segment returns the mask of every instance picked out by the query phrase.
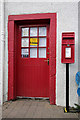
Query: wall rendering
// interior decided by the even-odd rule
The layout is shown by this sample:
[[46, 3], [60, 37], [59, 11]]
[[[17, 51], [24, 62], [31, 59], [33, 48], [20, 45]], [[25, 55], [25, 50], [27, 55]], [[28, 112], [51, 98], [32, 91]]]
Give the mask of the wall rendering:
[[77, 86], [75, 82], [75, 77], [76, 73], [78, 70], [78, 3], [76, 2], [62, 2], [58, 3], [50, 2], [42, 2], [38, 3], [34, 2], [33, 3], [25, 2], [5, 2], [5, 36], [5, 61], [4, 78], [4, 101], [8, 100], [7, 99], [8, 93], [8, 15], [28, 14], [39, 13], [57, 13], [57, 38], [56, 42], [57, 46], [56, 51], [56, 70], [56, 104], [58, 105], [65, 106], [66, 100], [66, 65], [61, 63], [61, 38], [62, 32], [75, 32], [75, 62], [74, 64], [70, 64], [70, 106], [72, 106], [75, 104], [73, 103], [78, 103], [78, 97], [76, 92], [77, 88]]
[[[78, 51], [80, 51], [80, 1], [78, 4]], [[80, 52], [78, 52], [78, 71], [80, 71]], [[79, 101], [79, 105], [80, 103], [80, 97], [78, 99]], [[77, 85], [77, 87], [78, 87], [78, 86]]]

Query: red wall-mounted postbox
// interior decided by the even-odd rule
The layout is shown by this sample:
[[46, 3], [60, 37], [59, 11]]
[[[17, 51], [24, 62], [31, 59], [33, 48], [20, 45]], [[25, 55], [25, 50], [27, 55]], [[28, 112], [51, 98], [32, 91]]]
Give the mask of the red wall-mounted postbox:
[[62, 33], [62, 51], [61, 62], [64, 63], [74, 63], [75, 59], [74, 60], [75, 52], [75, 33], [73, 32], [64, 32], [66, 33]]

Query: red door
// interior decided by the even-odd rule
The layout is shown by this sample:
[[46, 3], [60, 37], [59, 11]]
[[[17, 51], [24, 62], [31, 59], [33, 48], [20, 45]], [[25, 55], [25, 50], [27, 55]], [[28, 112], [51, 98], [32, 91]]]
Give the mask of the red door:
[[49, 97], [49, 60], [48, 62], [49, 58], [49, 26], [47, 25], [29, 25], [22, 25], [24, 26], [19, 26], [19, 31], [18, 38], [16, 42], [17, 48], [16, 47], [17, 57], [17, 72], [16, 77], [17, 75], [16, 84], [16, 93], [18, 98], [18, 96], [27, 97]]

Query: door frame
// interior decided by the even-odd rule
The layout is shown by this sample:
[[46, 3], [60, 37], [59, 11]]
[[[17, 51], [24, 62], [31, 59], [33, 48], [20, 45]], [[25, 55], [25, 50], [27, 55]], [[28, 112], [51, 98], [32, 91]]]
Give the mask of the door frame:
[[40, 13], [38, 14], [33, 14], [17, 15], [9, 15], [8, 18], [8, 100], [16, 99], [16, 83], [15, 78], [16, 80], [16, 59], [15, 61], [16, 51], [15, 47], [16, 41], [15, 43], [16, 39], [16, 35], [17, 33], [15, 32], [17, 27], [16, 24], [17, 21], [30, 20], [49, 20], [50, 22], [50, 26], [49, 41], [49, 96], [50, 104], [56, 104], [56, 26], [57, 28], [56, 21], [56, 13]]

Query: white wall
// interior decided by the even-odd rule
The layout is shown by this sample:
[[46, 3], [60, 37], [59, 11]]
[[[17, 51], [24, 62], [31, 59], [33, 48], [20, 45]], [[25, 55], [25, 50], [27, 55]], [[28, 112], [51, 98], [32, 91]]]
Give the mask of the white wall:
[[[78, 44], [78, 51], [80, 51], [80, 0], [78, 3], [78, 41], [79, 39]], [[78, 52], [78, 71], [80, 71], [80, 52]], [[80, 96], [78, 99], [79, 105], [80, 103]]]
[[3, 0], [0, 0], [0, 119], [2, 119], [2, 110], [3, 96], [3, 68], [4, 66], [3, 67], [4, 59], [4, 50], [3, 52], [4, 44], [4, 5]]
[[76, 104], [78, 101], [78, 99], [76, 91], [77, 90], [77, 86], [75, 82], [75, 75], [78, 70], [78, 3], [72, 3], [68, 2], [62, 3], [44, 2], [36, 3], [22, 2], [5, 2], [5, 71], [4, 88], [4, 100], [7, 100], [8, 84], [8, 32], [7, 28], [8, 22], [8, 15], [24, 14], [39, 13], [57, 13], [57, 46], [57, 52], [56, 50], [57, 55], [57, 59], [56, 74], [56, 104], [59, 105], [64, 106], [66, 101], [66, 65], [61, 63], [61, 36], [62, 32], [75, 32], [75, 47], [76, 47], [75, 51], [76, 55], [75, 59], [75, 64], [71, 64], [70, 67], [70, 106], [73, 106], [75, 102]]
[[[1, 79], [0, 80], [0, 120], [2, 115], [1, 114], [2, 113], [1, 110], [2, 112], [1, 107], [1, 95], [2, 97], [1, 90]], [[0, 67], [1, 68], [1, 37], [0, 37]], [[0, 1], [0, 19], [1, 17], [1, 0]], [[1, 27], [1, 20], [0, 22], [0, 29]], [[1, 29], [0, 30], [0, 36], [1, 36]], [[1, 69], [0, 70], [0, 73], [1, 73], [1, 70]], [[0, 74], [0, 76], [1, 78], [1, 75], [2, 74]]]
[[2, 105], [3, 101], [3, 76], [4, 72], [3, 71], [5, 66], [3, 66], [4, 62], [4, 4], [3, 0], [0, 0], [0, 105]]

